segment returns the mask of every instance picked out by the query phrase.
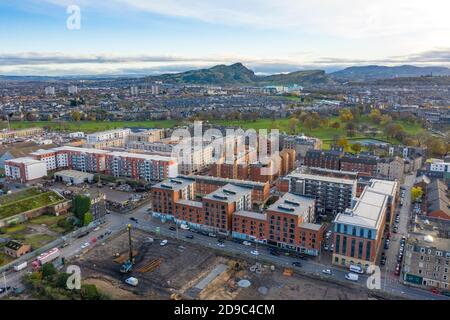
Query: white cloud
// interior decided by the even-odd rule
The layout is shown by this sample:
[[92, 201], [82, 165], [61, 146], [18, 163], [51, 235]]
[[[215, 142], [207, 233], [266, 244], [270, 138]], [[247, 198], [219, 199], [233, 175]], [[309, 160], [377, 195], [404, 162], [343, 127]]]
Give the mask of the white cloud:
[[346, 38], [387, 37], [402, 35], [420, 35], [425, 36], [448, 35], [450, 31], [450, 20], [448, 14], [450, 7], [450, 2], [446, 0], [384, 0], [369, 1], [363, 0], [212, 0], [100, 0], [93, 1], [81, 0], [45, 0], [54, 4], [65, 5], [77, 3], [82, 7], [94, 7], [104, 10], [111, 8], [122, 10], [136, 10], [169, 16], [193, 19], [216, 24], [247, 26], [259, 28], [288, 30], [299, 29], [303, 32], [309, 32]]

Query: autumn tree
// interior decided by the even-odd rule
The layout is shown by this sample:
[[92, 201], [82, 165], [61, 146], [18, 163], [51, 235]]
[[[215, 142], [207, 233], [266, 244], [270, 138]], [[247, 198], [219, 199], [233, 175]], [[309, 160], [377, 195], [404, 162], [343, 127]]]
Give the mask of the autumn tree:
[[355, 143], [351, 145], [352, 152], [353, 150], [355, 153], [359, 153], [361, 151], [362, 147], [363, 146], [359, 143]]
[[369, 115], [369, 118], [375, 123], [379, 123], [379, 121], [380, 123], [381, 113], [379, 109], [372, 109]]
[[352, 112], [348, 109], [343, 109], [340, 111], [340, 115], [339, 117], [342, 123], [343, 122], [347, 122], [353, 120], [353, 116]]
[[417, 201], [419, 199], [423, 196], [423, 191], [421, 187], [413, 187], [411, 190], [411, 198], [413, 202]]

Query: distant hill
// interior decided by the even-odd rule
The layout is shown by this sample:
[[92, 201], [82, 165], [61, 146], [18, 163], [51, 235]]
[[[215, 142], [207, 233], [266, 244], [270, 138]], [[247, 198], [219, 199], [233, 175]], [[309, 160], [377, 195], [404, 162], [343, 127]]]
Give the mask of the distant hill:
[[218, 65], [208, 69], [192, 70], [180, 73], [157, 75], [159, 76], [148, 76], [149, 81], [162, 81], [168, 83], [204, 84], [221, 85], [277, 85], [298, 84], [302, 85], [317, 84], [324, 84], [334, 82], [321, 70], [298, 71], [285, 74], [278, 74], [266, 76], [258, 76], [251, 70], [247, 68], [241, 63], [237, 63], [230, 65]]
[[433, 75], [434, 76], [450, 76], [450, 69], [443, 67], [418, 67], [409, 65], [395, 66], [391, 67], [385, 66], [369, 65], [371, 66], [359, 66], [351, 67], [328, 74], [332, 79], [340, 81], [366, 81], [391, 78], [410, 77], [416, 77]]

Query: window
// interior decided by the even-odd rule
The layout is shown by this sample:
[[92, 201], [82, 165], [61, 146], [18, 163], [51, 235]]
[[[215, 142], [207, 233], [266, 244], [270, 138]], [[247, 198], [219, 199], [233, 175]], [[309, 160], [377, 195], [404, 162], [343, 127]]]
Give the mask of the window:
[[363, 251], [363, 247], [364, 241], [360, 240], [359, 242], [358, 255], [358, 259], [362, 259]]
[[351, 241], [351, 257], [355, 257], [355, 240], [354, 237]]
[[367, 242], [366, 251], [366, 259], [364, 260], [370, 260], [371, 248], [371, 242], [369, 241]]
[[340, 251], [340, 235], [336, 235], [335, 246], [335, 250], [338, 255], [340, 253], [339, 249]]
[[441, 251], [436, 251], [435, 255], [436, 253], [436, 256], [440, 256], [441, 258], [443, 256], [443, 252]]
[[347, 238], [345, 235], [343, 238], [343, 243], [342, 247], [343, 246], [342, 250], [342, 254], [345, 255], [346, 255], [347, 239]]

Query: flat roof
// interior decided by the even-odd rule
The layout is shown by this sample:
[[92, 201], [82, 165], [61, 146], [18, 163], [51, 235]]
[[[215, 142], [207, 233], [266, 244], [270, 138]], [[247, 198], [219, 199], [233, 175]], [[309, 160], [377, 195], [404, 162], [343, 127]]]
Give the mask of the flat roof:
[[314, 205], [315, 201], [314, 199], [289, 193], [285, 193], [284, 195], [273, 204], [266, 209], [272, 211], [281, 213], [297, 215], [301, 216], [308, 208]]
[[215, 177], [211, 176], [193, 175], [179, 175], [179, 177], [196, 180], [203, 180], [215, 182], [215, 181], [224, 183], [228, 184], [229, 183], [239, 185], [246, 185], [256, 187], [264, 187], [267, 183], [248, 180], [231, 179], [227, 178]]
[[167, 179], [153, 186], [152, 188], [155, 188], [164, 189], [177, 191], [182, 189], [194, 183], [194, 181], [188, 179], [180, 178], [170, 178], [172, 179]]
[[176, 202], [176, 203], [183, 204], [181, 205], [186, 205], [194, 207], [202, 208], [203, 207], [203, 203], [198, 201], [189, 200], [185, 199], [181, 199]]
[[373, 190], [390, 196], [394, 196], [396, 192], [397, 182], [395, 181], [381, 180], [375, 179], [371, 179], [370, 182], [369, 188], [373, 189]]
[[347, 184], [352, 185], [354, 184], [356, 180], [349, 179], [339, 178], [323, 175], [308, 174], [299, 172], [293, 172], [289, 174], [288, 173], [287, 177], [295, 177], [301, 179], [305, 179], [321, 181], [334, 183], [341, 184]]
[[250, 211], [244, 211], [237, 211], [232, 214], [235, 215], [255, 219], [262, 220], [266, 221], [267, 215], [266, 213], [262, 213]]
[[40, 149], [30, 153], [30, 155], [41, 155], [51, 153], [55, 151], [52, 149]]
[[32, 157], [20, 157], [22, 158], [18, 158], [7, 160], [4, 162], [8, 161], [16, 163], [22, 163], [28, 165], [28, 164], [32, 164], [45, 163], [45, 162], [31, 158]]
[[95, 175], [91, 173], [74, 170], [61, 170], [63, 171], [55, 172], [54, 175], [57, 176], [64, 176], [76, 178], [91, 178]]
[[118, 157], [122, 157], [137, 158], [147, 160], [155, 160], [166, 161], [175, 160], [175, 158], [166, 156], [156, 155], [145, 154], [137, 153], [122, 152], [118, 151], [113, 151], [115, 152], [109, 152], [109, 155]]
[[318, 231], [322, 228], [323, 224], [316, 224], [304, 222], [300, 226], [300, 228], [302, 228], [310, 230]]
[[387, 206], [388, 195], [377, 192], [368, 187], [366, 187], [355, 205], [353, 209], [348, 209], [343, 213], [338, 213], [334, 221], [336, 223], [340, 223], [374, 229], [377, 229], [381, 223], [383, 218], [383, 213]]
[[230, 203], [238, 200], [243, 196], [247, 194], [251, 194], [252, 190], [251, 188], [244, 187], [231, 184], [228, 184], [207, 195], [202, 198], [204, 199], [211, 200]]

